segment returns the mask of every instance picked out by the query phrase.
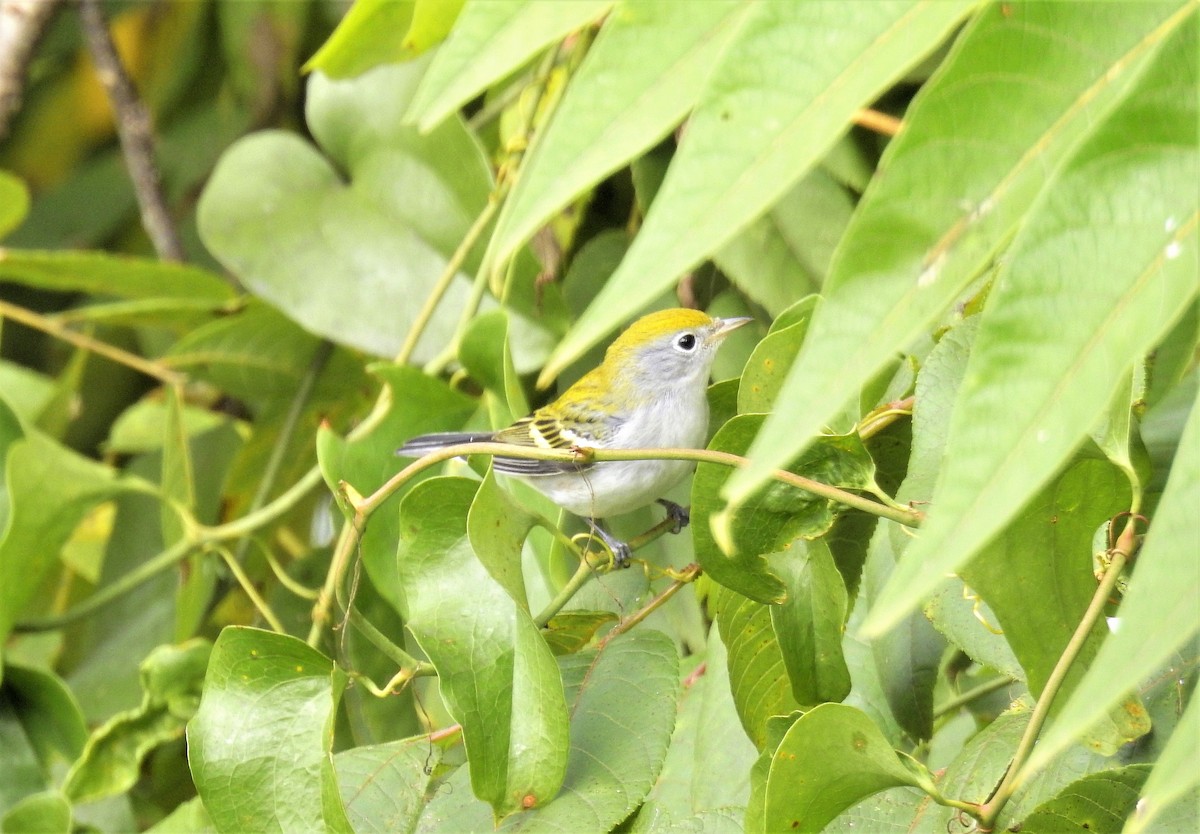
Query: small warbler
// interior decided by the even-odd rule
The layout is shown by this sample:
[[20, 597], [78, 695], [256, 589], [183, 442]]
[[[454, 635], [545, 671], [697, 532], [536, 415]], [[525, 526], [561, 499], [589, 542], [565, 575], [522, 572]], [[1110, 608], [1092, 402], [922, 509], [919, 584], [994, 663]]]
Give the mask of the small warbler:
[[[671, 309], [648, 314], [631, 325], [609, 346], [602, 364], [578, 380], [556, 400], [499, 431], [488, 433], [443, 433], [420, 436], [409, 440], [395, 452], [404, 457], [416, 457], [452, 445], [476, 442], [499, 442], [544, 449], [696, 448], [705, 444], [708, 421], [707, 384], [717, 349], [729, 333], [752, 320], [746, 317], [720, 319], [692, 309]], [[578, 463], [497, 457], [492, 460], [495, 472], [521, 478], [568, 511], [588, 519], [597, 535], [611, 548], [617, 566], [629, 564], [630, 548], [606, 529], [601, 520], [658, 501], [676, 521], [676, 533], [688, 522], [686, 510], [660, 496], [681, 481], [695, 465], [689, 461], [651, 460]]]

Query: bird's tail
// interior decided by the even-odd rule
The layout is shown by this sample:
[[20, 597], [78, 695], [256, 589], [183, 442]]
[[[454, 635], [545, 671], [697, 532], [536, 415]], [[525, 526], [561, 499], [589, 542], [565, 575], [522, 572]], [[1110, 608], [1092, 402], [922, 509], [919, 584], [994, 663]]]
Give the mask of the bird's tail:
[[436, 433], [416, 437], [409, 440], [396, 450], [395, 455], [412, 458], [418, 458], [430, 452], [454, 445], [466, 443], [487, 442], [493, 440], [494, 433]]

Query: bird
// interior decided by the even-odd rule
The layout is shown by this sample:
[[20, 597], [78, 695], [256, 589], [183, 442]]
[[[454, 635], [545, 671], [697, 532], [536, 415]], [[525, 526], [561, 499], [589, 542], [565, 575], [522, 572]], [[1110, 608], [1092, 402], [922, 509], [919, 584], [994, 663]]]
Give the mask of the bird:
[[[398, 456], [415, 458], [452, 445], [497, 442], [542, 449], [700, 448], [706, 441], [709, 413], [706, 391], [717, 350], [730, 333], [753, 320], [749, 317], [717, 318], [698, 310], [678, 308], [649, 313], [631, 324], [607, 349], [602, 363], [579, 379], [553, 401], [499, 431], [475, 433], [434, 433], [411, 438], [396, 450]], [[665, 507], [678, 533], [688, 522], [687, 510], [661, 496], [684, 479], [695, 466], [691, 461], [657, 460], [569, 462], [513, 458], [496, 455], [491, 462], [495, 473], [524, 480], [567, 511], [587, 519], [593, 531], [612, 551], [614, 567], [628, 566], [632, 549], [610, 531], [603, 520], [657, 502]]]

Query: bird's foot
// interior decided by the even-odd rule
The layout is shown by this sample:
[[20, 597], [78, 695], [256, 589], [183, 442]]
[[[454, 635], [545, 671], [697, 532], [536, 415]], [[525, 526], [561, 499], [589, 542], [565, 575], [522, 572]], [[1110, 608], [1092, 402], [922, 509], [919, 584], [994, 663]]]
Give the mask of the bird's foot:
[[689, 509], [666, 499], [657, 499], [657, 503], [661, 504], [666, 509], [668, 518], [674, 521], [674, 528], [670, 531], [674, 534], [680, 533], [690, 522], [690, 514]]
[[604, 528], [598, 520], [592, 519], [592, 528], [595, 535], [600, 538], [612, 553], [614, 568], [625, 568], [629, 566], [632, 555], [632, 550], [629, 545], [615, 536]]

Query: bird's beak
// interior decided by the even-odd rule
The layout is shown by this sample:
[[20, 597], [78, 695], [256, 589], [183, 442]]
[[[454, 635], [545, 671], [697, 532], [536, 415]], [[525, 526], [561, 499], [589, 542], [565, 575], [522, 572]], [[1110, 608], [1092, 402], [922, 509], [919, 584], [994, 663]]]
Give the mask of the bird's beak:
[[716, 319], [717, 328], [713, 335], [717, 340], [722, 340], [732, 332], [737, 329], [753, 321], [753, 317], [732, 317], [734, 318]]

